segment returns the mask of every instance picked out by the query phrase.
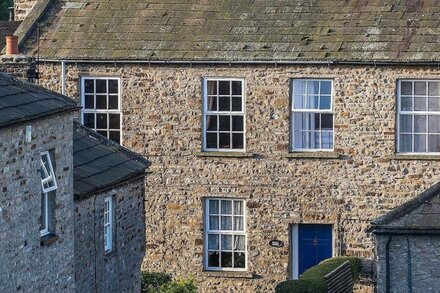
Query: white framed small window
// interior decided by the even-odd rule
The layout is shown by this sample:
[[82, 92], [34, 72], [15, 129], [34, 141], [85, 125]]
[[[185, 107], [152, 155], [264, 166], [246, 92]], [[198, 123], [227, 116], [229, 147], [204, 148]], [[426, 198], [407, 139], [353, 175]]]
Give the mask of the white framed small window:
[[49, 194], [47, 193], [42, 193], [41, 198], [41, 209], [40, 228], [40, 236], [44, 236], [50, 233], [49, 228]]
[[333, 126], [333, 91], [332, 80], [320, 79], [293, 79], [291, 83], [291, 138], [291, 151], [330, 151], [334, 149], [333, 140], [334, 135]]
[[57, 190], [57, 184], [55, 176], [51, 159], [50, 155], [48, 151], [45, 151], [41, 153], [40, 162], [40, 167], [39, 171], [41, 178], [41, 182], [43, 193], [47, 193], [53, 190]]
[[93, 77], [81, 77], [81, 103], [82, 107], [81, 116], [81, 122], [86, 126], [96, 131], [106, 137], [118, 143], [121, 143], [122, 116], [121, 109], [121, 93], [120, 78]]
[[106, 197], [104, 201], [104, 245], [105, 253], [110, 253], [113, 249], [113, 221], [114, 223], [113, 216], [113, 202], [112, 197]]
[[216, 198], [207, 198], [205, 201], [205, 266], [206, 270], [246, 271], [247, 267], [247, 251], [245, 201], [238, 199]]
[[440, 80], [398, 80], [397, 114], [397, 152], [401, 153], [422, 154], [440, 154]]
[[245, 86], [244, 79], [230, 78], [204, 78], [203, 83], [203, 151], [245, 151], [245, 100], [244, 96], [245, 90]]

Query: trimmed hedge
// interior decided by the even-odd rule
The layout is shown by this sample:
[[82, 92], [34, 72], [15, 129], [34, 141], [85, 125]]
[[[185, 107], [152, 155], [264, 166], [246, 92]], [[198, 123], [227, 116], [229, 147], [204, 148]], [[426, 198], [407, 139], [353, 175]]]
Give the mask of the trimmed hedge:
[[166, 273], [150, 272], [141, 272], [141, 281], [142, 293], [197, 293], [197, 288], [192, 277], [186, 279], [182, 279], [172, 280], [171, 275]]
[[361, 267], [361, 262], [359, 258], [353, 257], [335, 257], [323, 261], [317, 265], [311, 268], [302, 274], [298, 280], [290, 280], [279, 283], [276, 287], [275, 290], [276, 293], [326, 293], [326, 286], [324, 276], [345, 262], [349, 261], [351, 265], [353, 277], [353, 281], [357, 279], [359, 275]]

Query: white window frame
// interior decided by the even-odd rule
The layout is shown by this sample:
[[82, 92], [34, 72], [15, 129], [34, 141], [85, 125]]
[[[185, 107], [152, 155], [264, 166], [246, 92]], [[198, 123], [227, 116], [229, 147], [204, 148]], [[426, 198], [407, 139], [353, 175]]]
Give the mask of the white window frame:
[[111, 252], [112, 250], [113, 252], [113, 227], [114, 223], [113, 216], [113, 208], [114, 210], [112, 197], [106, 197], [104, 201], [104, 214], [103, 218], [104, 226], [103, 224], [104, 230], [103, 228], [104, 234], [104, 249], [106, 254]]
[[[291, 78], [290, 101], [290, 152], [333, 152], [335, 147], [335, 141], [334, 112], [334, 83], [333, 79], [325, 78]], [[294, 113], [328, 114], [332, 114], [333, 136], [333, 141], [332, 148], [322, 148], [322, 132], [320, 132], [321, 138], [321, 148], [295, 148], [294, 127]], [[303, 82], [308, 81], [316, 81], [318, 82], [323, 81], [327, 81], [331, 82], [330, 108], [331, 109], [296, 109], [294, 105], [294, 81], [299, 81]]]
[[[120, 123], [119, 127], [120, 135], [120, 145], [124, 144], [123, 143], [122, 125], [122, 121], [123, 117], [121, 107], [122, 109], [122, 100], [121, 77], [114, 77], [108, 76], [104, 77], [86, 76], [81, 76], [81, 99], [80, 97], [82, 107], [80, 116], [81, 122], [84, 126], [84, 114], [118, 114], [120, 115]], [[117, 80], [118, 84], [118, 109], [96, 109], [96, 84], [94, 90], [94, 98], [95, 100], [94, 105], [94, 109], [85, 109], [85, 80]], [[109, 116], [107, 115], [107, 132], [110, 128], [109, 121]], [[95, 128], [92, 129], [96, 131], [96, 122], [97, 124], [96, 117], [94, 122]], [[108, 104], [108, 92], [107, 94], [107, 106]]]
[[[411, 96], [413, 100], [414, 97], [421, 97], [415, 95], [415, 91], [414, 82], [426, 82], [427, 89], [426, 90], [426, 94], [427, 102], [426, 109], [428, 109], [428, 105], [429, 101], [428, 97], [440, 97], [438, 96], [430, 96], [428, 90], [428, 82], [439, 82], [440, 84], [440, 79], [398, 79], [397, 100], [396, 135], [396, 153], [404, 155], [440, 155], [440, 152], [428, 152], [428, 140], [429, 134], [440, 134], [440, 133], [432, 133], [428, 132], [429, 126], [429, 122], [428, 115], [440, 115], [440, 111], [414, 111], [416, 110], [409, 111], [405, 110], [401, 110], [401, 82], [412, 82], [412, 92]], [[414, 150], [414, 115], [426, 116], [426, 133], [422, 133], [426, 135], [426, 152], [400, 152], [400, 115], [412, 115], [412, 132], [404, 134], [412, 134], [412, 142], [411, 149]], [[412, 105], [414, 110], [414, 99]]]
[[[203, 80], [202, 92], [203, 92], [203, 107], [202, 140], [202, 151], [211, 152], [246, 152], [246, 99], [245, 95], [246, 91], [246, 84], [244, 78], [215, 77], [204, 77]], [[228, 149], [222, 148], [206, 148], [206, 125], [207, 127], [206, 117], [209, 115], [228, 115], [243, 116], [243, 149], [232, 149], [232, 147]], [[242, 84], [242, 91], [241, 95], [242, 99], [242, 111], [208, 111], [208, 81], [240, 81]], [[231, 122], [231, 128], [230, 133], [232, 133], [232, 119]], [[231, 97], [232, 95], [232, 88], [231, 90]], [[218, 87], [217, 89], [217, 95], [218, 93]], [[232, 142], [232, 136], [231, 139]]]
[[[204, 223], [204, 266], [206, 271], [248, 271], [248, 249], [247, 224], [246, 201], [245, 199], [236, 198], [214, 197], [206, 197], [204, 200], [204, 212], [205, 216]], [[242, 202], [243, 206], [243, 231], [233, 230], [221, 230], [221, 218], [219, 221], [219, 230], [210, 230], [209, 227], [209, 200], [219, 200], [219, 215], [221, 215], [221, 200], [228, 201], [232, 201], [232, 220], [234, 224], [234, 201], [238, 201]], [[235, 235], [243, 235], [245, 238], [245, 268], [235, 268], [221, 267], [221, 235], [232, 235], [232, 237]], [[219, 250], [220, 254], [219, 259], [219, 267], [212, 267], [208, 266], [209, 257], [208, 252], [208, 234], [214, 234], [219, 235]], [[232, 252], [232, 257], [234, 257], [234, 252]], [[234, 241], [234, 238], [231, 239]]]
[[[50, 156], [49, 151], [42, 151], [40, 155], [40, 167], [43, 171], [45, 176], [45, 178], [41, 178], [41, 184], [43, 192], [43, 193], [47, 193], [49, 192], [57, 189], [57, 185], [56, 178], [53, 168], [53, 165]], [[53, 183], [53, 186], [46, 188], [44, 186], [45, 182], [46, 183], [50, 181], [54, 182]], [[46, 167], [43, 162], [43, 157], [45, 157], [48, 163], [49, 171]]]
[[[49, 227], [49, 194], [45, 192], [44, 191], [41, 195], [43, 198], [43, 205], [41, 208], [45, 210], [44, 217], [44, 219], [41, 219], [44, 221], [44, 225], [42, 230], [40, 230], [40, 236], [42, 237], [46, 235], [50, 234]], [[43, 217], [43, 215], [40, 216]]]

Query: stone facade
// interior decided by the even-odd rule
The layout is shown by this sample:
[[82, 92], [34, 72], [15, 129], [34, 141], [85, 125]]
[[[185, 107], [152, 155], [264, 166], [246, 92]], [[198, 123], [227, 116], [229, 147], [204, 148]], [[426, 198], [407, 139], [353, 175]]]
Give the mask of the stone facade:
[[24, 20], [29, 13], [37, 2], [39, 1], [37, 0], [14, 0], [14, 6], [15, 16], [15, 20], [21, 21]]
[[[436, 67], [303, 65], [289, 66], [259, 65], [192, 65], [105, 64], [67, 63], [66, 94], [79, 99], [80, 93], [80, 76], [105, 76], [120, 77], [122, 81], [122, 115], [123, 145], [147, 157], [152, 163], [145, 200], [147, 247], [143, 268], [152, 271], [166, 271], [179, 276], [194, 275], [202, 292], [270, 292], [278, 282], [289, 278], [290, 264], [290, 249], [289, 226], [300, 223], [322, 223], [333, 224], [333, 255], [354, 255], [365, 258], [374, 258], [374, 242], [367, 230], [370, 221], [411, 198], [437, 181], [440, 174], [440, 162], [434, 157], [404, 157], [395, 155], [396, 84], [398, 79], [407, 78], [440, 79], [440, 70]], [[238, 77], [246, 79], [246, 154], [253, 154], [248, 157], [207, 157], [201, 154], [202, 98], [201, 81], [202, 77]], [[334, 141], [336, 158], [329, 158], [320, 153], [303, 157], [289, 155], [289, 86], [291, 78], [328, 78], [334, 81]], [[247, 203], [246, 213], [248, 266], [247, 273], [217, 273], [204, 271], [203, 199], [210, 196], [246, 199]], [[60, 92], [60, 63], [46, 63], [41, 65], [42, 77], [39, 84]], [[278, 248], [270, 247], [268, 241], [275, 238], [284, 241], [285, 246]]]
[[[75, 292], [74, 275], [74, 223], [72, 139], [73, 131], [73, 113], [69, 112], [30, 121], [25, 124], [18, 124], [0, 129], [0, 240], [0, 292]], [[54, 148], [55, 160], [55, 173], [58, 186], [56, 193], [54, 216], [55, 234], [59, 237], [57, 241], [46, 246], [41, 244], [40, 227], [41, 201], [41, 179], [39, 173], [41, 152]], [[32, 125], [32, 143], [25, 143], [25, 125]]]
[[36, 66], [34, 58], [23, 55], [0, 55], [0, 71], [24, 80], [29, 81], [33, 81], [28, 78], [28, 73], [29, 69], [36, 69]]
[[[126, 182], [124, 185], [116, 186], [110, 190], [99, 193], [75, 202], [75, 270], [76, 292], [80, 293], [85, 292], [140, 292], [140, 269], [145, 253], [145, 229], [144, 204], [144, 178]], [[114, 250], [106, 255], [104, 250], [103, 231], [104, 199], [110, 195], [114, 201], [115, 237]]]

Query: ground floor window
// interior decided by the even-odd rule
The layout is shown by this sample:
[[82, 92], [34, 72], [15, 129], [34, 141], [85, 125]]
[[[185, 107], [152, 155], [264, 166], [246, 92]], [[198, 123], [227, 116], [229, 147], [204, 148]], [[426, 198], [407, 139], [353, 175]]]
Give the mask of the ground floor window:
[[246, 270], [246, 232], [245, 213], [244, 209], [246, 201], [233, 199], [208, 198], [205, 202], [205, 213], [206, 217], [205, 222], [205, 268], [208, 270]]

